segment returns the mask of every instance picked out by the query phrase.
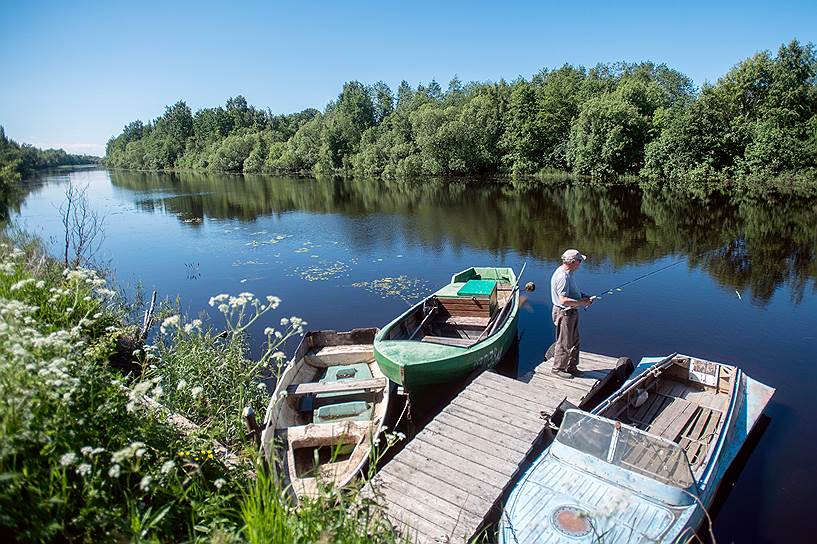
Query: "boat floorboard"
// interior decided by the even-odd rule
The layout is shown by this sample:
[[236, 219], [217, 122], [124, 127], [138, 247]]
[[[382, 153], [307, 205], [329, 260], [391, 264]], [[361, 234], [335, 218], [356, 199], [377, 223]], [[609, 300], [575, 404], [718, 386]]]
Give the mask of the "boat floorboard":
[[579, 368], [584, 372], [574, 380], [562, 380], [550, 374], [551, 361], [546, 361], [518, 380], [485, 371], [471, 382], [388, 463], [382, 468], [365, 490], [379, 500], [396, 529], [413, 543], [464, 543], [479, 533], [501, 508], [502, 502], [520, 474], [551, 438], [547, 425], [548, 418], [565, 399], [577, 405], [602, 386], [613, 374], [618, 358], [581, 352]]

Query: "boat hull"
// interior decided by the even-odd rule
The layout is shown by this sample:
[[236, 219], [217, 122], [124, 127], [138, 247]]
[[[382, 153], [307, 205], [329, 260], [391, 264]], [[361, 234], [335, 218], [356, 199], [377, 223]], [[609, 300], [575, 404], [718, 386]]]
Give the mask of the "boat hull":
[[[453, 275], [451, 283], [427, 299], [417, 304], [383, 328], [374, 340], [374, 356], [381, 370], [389, 379], [412, 393], [428, 386], [457, 381], [477, 370], [492, 368], [504, 357], [516, 339], [518, 321], [519, 293], [510, 287], [516, 282], [516, 276], [511, 268], [471, 268]], [[510, 292], [496, 318], [502, 324], [493, 329], [488, 318], [484, 318], [489, 324], [481, 334], [471, 333], [474, 341], [468, 345], [454, 345], [443, 338], [432, 337], [421, 340], [412, 337], [423, 328], [419, 317], [424, 315], [424, 307], [442, 292], [462, 285], [469, 278], [483, 278], [496, 279]]]
[[[634, 428], [624, 439], [614, 432], [606, 456], [592, 455], [571, 446], [571, 436], [579, 436], [582, 427], [571, 421], [563, 440], [562, 429], [553, 443], [534, 463], [510, 493], [499, 525], [498, 542], [511, 544], [557, 542], [685, 542], [693, 540], [697, 531], [708, 523], [706, 514], [727, 471], [744, 445], [775, 390], [752, 379], [738, 369], [715, 363], [735, 370], [728, 406], [724, 407], [724, 423], [716, 443], [712, 444], [711, 453], [688, 480], [661, 480], [641, 471], [624, 469], [617, 459], [616, 443], [636, 445]], [[619, 398], [641, 389], [656, 369], [673, 361], [669, 358], [644, 359], [631, 379], [591, 414], [570, 410], [576, 414], [585, 414], [584, 429], [593, 428], [594, 419], [618, 424], [618, 430], [630, 428], [604, 416]], [[668, 444], [642, 453], [632, 459], [650, 458], [650, 451], [666, 451], [660, 457], [662, 465], [648, 464], [653, 468], [673, 466], [679, 457], [668, 454], [678, 445], [665, 438], [655, 438], [653, 445]], [[586, 530], [582, 535], [572, 534], [570, 528]], [[601, 426], [593, 436], [601, 436]], [[680, 454], [686, 467], [688, 458]], [[655, 436], [639, 430], [643, 436]], [[559, 521], [569, 522], [560, 527]]]
[[[279, 377], [265, 416], [262, 437], [262, 452], [274, 476], [296, 501], [304, 497], [315, 496], [324, 484], [343, 487], [365, 468], [388, 413], [391, 391], [389, 383], [376, 364], [372, 355], [372, 344], [378, 329], [372, 328], [346, 332], [326, 331], [314, 331], [307, 333], [292, 358]], [[364, 366], [372, 373], [365, 386], [372, 394], [346, 387], [347, 391], [321, 393], [319, 377], [328, 375], [330, 369], [352, 369]], [[369, 413], [366, 417], [345, 418], [335, 410], [342, 409], [360, 408], [360, 414]], [[316, 465], [314, 461], [322, 450], [328, 450], [331, 458], [323, 459]], [[297, 386], [317, 387], [314, 393], [298, 393]], [[300, 402], [310, 397], [311, 408], [306, 411]], [[323, 408], [315, 409], [319, 401]], [[362, 394], [366, 401], [356, 398]]]
[[375, 342], [375, 358], [382, 371], [389, 379], [411, 391], [432, 385], [460, 380], [475, 370], [493, 368], [506, 354], [516, 338], [518, 319], [518, 315], [513, 315], [502, 331], [471, 348], [460, 348], [449, 346], [435, 346], [418, 342], [396, 340]]

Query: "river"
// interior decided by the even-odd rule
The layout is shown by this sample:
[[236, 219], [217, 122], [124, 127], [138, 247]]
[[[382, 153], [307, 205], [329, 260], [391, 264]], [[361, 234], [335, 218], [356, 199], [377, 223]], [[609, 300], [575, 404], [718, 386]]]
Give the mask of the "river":
[[[817, 518], [808, 514], [817, 497], [812, 445], [817, 444], [817, 413], [810, 401], [815, 391], [817, 339], [817, 202], [785, 196], [733, 196], [710, 192], [509, 182], [330, 180], [260, 176], [143, 173], [85, 169], [47, 173], [30, 182], [10, 211], [13, 221], [43, 238], [58, 255], [62, 230], [58, 211], [68, 183], [86, 187], [91, 206], [105, 216], [105, 239], [96, 257], [127, 293], [158, 291], [192, 317], [212, 309], [206, 303], [213, 294], [248, 292], [282, 297], [282, 306], [254, 331], [296, 314], [309, 322], [308, 328], [346, 329], [385, 324], [422, 295], [447, 282], [452, 273], [471, 266], [527, 266], [523, 280], [538, 283], [520, 313], [519, 372], [537, 365], [552, 338], [548, 280], [564, 248], [575, 247], [590, 257], [576, 276], [583, 291], [595, 294], [676, 262], [683, 262], [603, 298], [581, 317], [583, 350], [634, 359], [676, 351], [738, 365], [754, 378], [778, 389], [767, 411], [769, 424], [715, 516], [715, 534], [720, 542], [809, 540], [817, 530]], [[211, 321], [217, 328], [223, 325], [214, 314]]]

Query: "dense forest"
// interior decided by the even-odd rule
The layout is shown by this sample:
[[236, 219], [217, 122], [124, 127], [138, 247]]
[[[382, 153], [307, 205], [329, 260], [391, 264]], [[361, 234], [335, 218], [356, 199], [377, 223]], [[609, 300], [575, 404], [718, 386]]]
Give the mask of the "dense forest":
[[66, 165], [92, 164], [98, 162], [99, 158], [94, 156], [69, 154], [61, 149], [50, 149], [42, 150], [27, 144], [19, 144], [5, 135], [4, 129], [0, 125], [0, 190], [40, 169]]
[[226, 106], [193, 111], [182, 101], [168, 107], [162, 116], [147, 123], [134, 121], [107, 143], [106, 163], [114, 168], [200, 170], [227, 172], [299, 172], [396, 177], [425, 175], [496, 174], [530, 175], [563, 172], [600, 178], [635, 175], [650, 179], [707, 180], [817, 180], [817, 56], [813, 45], [791, 41], [774, 54], [765, 50], [739, 63], [715, 83], [696, 88], [690, 78], [669, 67], [648, 62], [601, 64], [589, 69], [567, 65], [538, 73], [528, 80], [462, 83], [455, 77], [444, 90], [436, 81], [413, 88], [404, 80], [395, 93], [382, 81], [368, 86], [355, 81], [346, 83], [338, 97], [321, 112], [313, 108], [286, 116], [249, 106], [242, 96], [229, 99]]

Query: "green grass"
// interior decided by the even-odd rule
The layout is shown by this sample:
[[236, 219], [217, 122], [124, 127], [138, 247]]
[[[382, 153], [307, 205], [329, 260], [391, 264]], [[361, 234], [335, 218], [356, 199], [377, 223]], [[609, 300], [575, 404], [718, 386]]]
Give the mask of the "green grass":
[[[20, 541], [131, 542], [395, 542], [395, 537], [376, 504], [364, 500], [358, 491], [326, 489], [320, 497], [295, 510], [287, 493], [257, 467], [258, 479], [225, 464], [213, 450], [214, 439], [227, 446], [253, 466], [257, 451], [243, 440], [240, 410], [249, 404], [262, 414], [268, 394], [257, 386], [258, 377], [282, 359], [278, 347], [289, 336], [301, 333], [301, 320], [285, 318], [282, 331], [267, 330], [269, 351], [259, 362], [248, 359], [244, 330], [253, 320], [277, 307], [277, 298], [261, 302], [247, 294], [216, 300], [232, 332], [219, 339], [202, 324], [170, 315], [153, 345], [125, 355], [137, 370], [125, 375], [110, 364], [111, 356], [123, 357], [121, 338], [133, 338], [134, 328], [126, 320], [131, 311], [94, 271], [86, 270], [65, 271], [47, 255], [35, 240], [1, 238], [0, 244], [0, 531]], [[140, 401], [147, 395], [199, 425], [197, 431], [187, 435]]]

